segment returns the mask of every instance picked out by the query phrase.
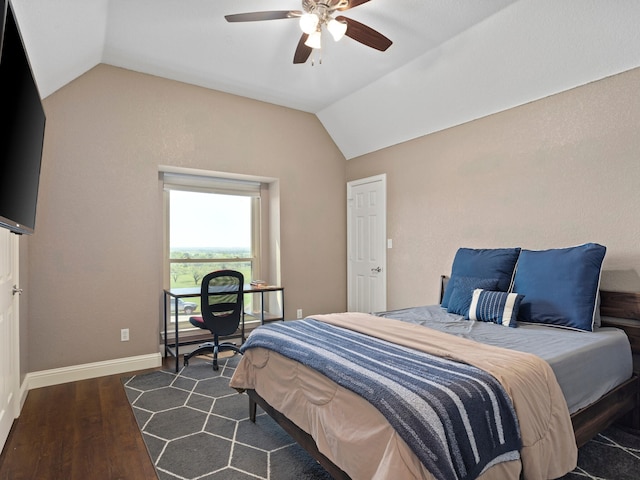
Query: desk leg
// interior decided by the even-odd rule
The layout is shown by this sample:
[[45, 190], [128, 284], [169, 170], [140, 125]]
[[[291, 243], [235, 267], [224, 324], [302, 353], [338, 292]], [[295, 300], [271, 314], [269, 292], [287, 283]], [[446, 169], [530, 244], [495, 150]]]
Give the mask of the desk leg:
[[244, 344], [246, 339], [245, 338], [245, 317], [244, 308], [243, 306], [241, 317], [241, 343]]
[[163, 353], [164, 357], [167, 357], [168, 348], [167, 329], [168, 316], [167, 305], [167, 296], [165, 293], [163, 296], [163, 302], [164, 312], [163, 319], [164, 327], [163, 331], [164, 341], [164, 351]]
[[178, 299], [176, 296], [175, 301], [175, 368], [176, 374], [179, 370], [179, 348], [178, 319], [179, 321], [178, 312]]

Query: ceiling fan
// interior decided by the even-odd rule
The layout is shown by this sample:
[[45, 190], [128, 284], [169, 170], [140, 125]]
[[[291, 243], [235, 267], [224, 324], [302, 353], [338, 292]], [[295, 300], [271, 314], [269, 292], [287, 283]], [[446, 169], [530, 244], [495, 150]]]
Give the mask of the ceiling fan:
[[224, 16], [228, 22], [244, 22], [298, 18], [303, 33], [294, 52], [293, 64], [305, 63], [314, 49], [321, 49], [321, 36], [323, 27], [331, 34], [335, 41], [339, 40], [345, 35], [369, 47], [382, 51], [386, 51], [393, 42], [375, 30], [355, 20], [339, 15], [334, 17], [334, 13], [345, 11], [365, 3], [371, 0], [302, 0], [302, 10], [276, 11], [266, 11], [234, 14]]

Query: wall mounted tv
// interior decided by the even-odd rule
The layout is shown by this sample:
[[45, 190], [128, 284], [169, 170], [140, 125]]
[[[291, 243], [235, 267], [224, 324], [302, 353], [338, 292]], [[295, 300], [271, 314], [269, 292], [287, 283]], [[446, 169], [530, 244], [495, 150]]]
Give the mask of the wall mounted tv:
[[0, 131], [0, 226], [19, 234], [34, 234], [39, 181], [45, 126], [45, 115], [38, 89], [29, 62], [19, 29], [9, 0], [0, 0], [2, 7], [0, 29], [0, 116], [3, 126]]

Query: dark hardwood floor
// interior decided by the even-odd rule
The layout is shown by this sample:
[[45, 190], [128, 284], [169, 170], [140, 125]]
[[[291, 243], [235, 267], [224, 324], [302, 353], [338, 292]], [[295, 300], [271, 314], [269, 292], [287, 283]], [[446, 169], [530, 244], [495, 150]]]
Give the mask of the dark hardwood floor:
[[121, 379], [125, 374], [103, 377], [30, 390], [20, 416], [14, 424], [0, 457], [0, 480], [156, 480], [157, 476], [122, 386]]

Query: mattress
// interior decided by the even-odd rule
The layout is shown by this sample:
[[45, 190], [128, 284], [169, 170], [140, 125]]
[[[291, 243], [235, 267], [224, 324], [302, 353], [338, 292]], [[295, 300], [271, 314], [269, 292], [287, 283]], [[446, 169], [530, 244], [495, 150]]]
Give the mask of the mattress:
[[536, 355], [546, 361], [551, 367], [561, 388], [571, 414], [599, 399], [602, 395], [629, 379], [632, 374], [632, 357], [631, 348], [626, 334], [617, 328], [607, 327], [598, 328], [593, 332], [571, 330], [552, 326], [519, 322], [517, 328], [510, 328], [492, 323], [466, 320], [462, 316], [449, 313], [438, 305], [429, 305], [376, 313], [377, 316], [396, 319], [420, 325], [489, 345], [515, 350]]

